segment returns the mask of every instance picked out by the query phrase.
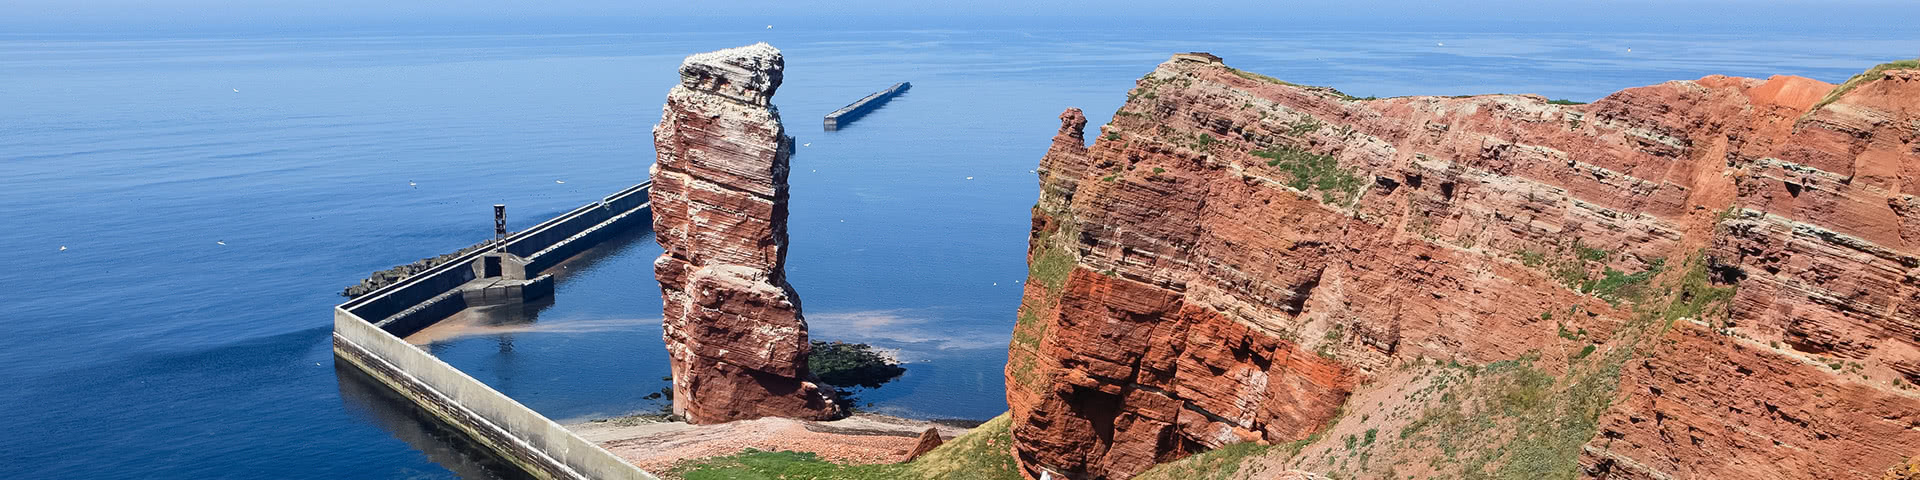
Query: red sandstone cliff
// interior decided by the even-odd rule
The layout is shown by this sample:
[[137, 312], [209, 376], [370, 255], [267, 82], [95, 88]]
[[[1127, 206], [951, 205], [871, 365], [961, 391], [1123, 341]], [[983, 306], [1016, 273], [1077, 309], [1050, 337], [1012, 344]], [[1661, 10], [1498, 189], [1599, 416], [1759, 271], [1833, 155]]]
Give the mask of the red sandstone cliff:
[[1920, 451], [1920, 257], [1920, 74], [1909, 65], [1874, 71], [1842, 87], [1800, 77], [1752, 79], [1715, 76], [1624, 90], [1589, 105], [1560, 105], [1536, 96], [1354, 98], [1233, 69], [1207, 54], [1182, 54], [1145, 76], [1091, 148], [1084, 146], [1084, 116], [1070, 109], [1042, 164], [1029, 253], [1031, 270], [1006, 369], [1016, 456], [1030, 477], [1126, 478], [1163, 463], [1239, 441], [1281, 445], [1252, 456], [1234, 475], [1253, 478], [1303, 471], [1358, 477], [1866, 478]]
[[672, 361], [674, 411], [693, 423], [714, 423], [770, 416], [824, 419], [839, 413], [824, 390], [810, 381], [806, 361], [810, 346], [799, 300], [784, 276], [789, 162], [793, 139], [786, 135], [770, 99], [781, 83], [784, 61], [778, 49], [761, 44], [689, 56], [680, 67], [681, 83], [670, 90], [661, 123], [654, 129], [657, 161], [651, 168], [651, 197], [656, 236], [664, 251], [654, 264], [664, 300], [664, 339]]

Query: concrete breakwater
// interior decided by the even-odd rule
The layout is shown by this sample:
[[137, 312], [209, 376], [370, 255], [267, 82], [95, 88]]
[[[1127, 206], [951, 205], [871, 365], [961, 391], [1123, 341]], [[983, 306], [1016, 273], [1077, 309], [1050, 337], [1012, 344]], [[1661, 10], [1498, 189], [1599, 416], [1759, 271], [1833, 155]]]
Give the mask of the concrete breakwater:
[[398, 282], [388, 284], [335, 307], [333, 340], [336, 357], [359, 369], [483, 447], [535, 477], [545, 479], [655, 479], [651, 475], [404, 340], [406, 336], [439, 322], [475, 302], [551, 296], [552, 278], [541, 272], [629, 227], [651, 224], [650, 182], [636, 185], [568, 212], [509, 237], [493, 248], [472, 249]]
[[901, 82], [893, 85], [888, 88], [869, 95], [826, 115], [824, 119], [824, 129], [832, 131], [861, 117], [885, 104], [889, 100], [911, 88], [911, 84], [907, 82]]
[[493, 245], [494, 240], [490, 239], [453, 252], [423, 259], [407, 264], [375, 272], [359, 283], [345, 288], [340, 295], [349, 298], [356, 298], [388, 285], [400, 282], [411, 276]]

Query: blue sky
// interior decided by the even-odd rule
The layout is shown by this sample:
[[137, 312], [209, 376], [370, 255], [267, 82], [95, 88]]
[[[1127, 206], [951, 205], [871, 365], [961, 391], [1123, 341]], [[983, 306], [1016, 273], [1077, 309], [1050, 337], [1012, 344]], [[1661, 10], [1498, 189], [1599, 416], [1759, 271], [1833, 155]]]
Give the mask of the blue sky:
[[503, 25], [541, 26], [643, 24], [659, 27], [663, 20], [691, 17], [696, 21], [737, 18], [746, 24], [783, 21], [828, 23], [851, 16], [903, 16], [963, 23], [994, 22], [1016, 17], [1038, 22], [1047, 18], [1126, 17], [1177, 21], [1208, 20], [1244, 24], [1319, 25], [1405, 30], [1425, 26], [1566, 24], [1600, 28], [1615, 25], [1678, 31], [1699, 26], [1760, 31], [1811, 27], [1886, 32], [1911, 28], [1911, 19], [1920, 16], [1920, 1], [1910, 0], [1452, 0], [1353, 0], [1331, 1], [1263, 0], [1046, 0], [990, 0], [963, 2], [717, 0], [713, 1], [529, 0], [0, 0], [0, 27], [13, 32], [183, 30], [230, 28], [289, 29], [371, 25]]

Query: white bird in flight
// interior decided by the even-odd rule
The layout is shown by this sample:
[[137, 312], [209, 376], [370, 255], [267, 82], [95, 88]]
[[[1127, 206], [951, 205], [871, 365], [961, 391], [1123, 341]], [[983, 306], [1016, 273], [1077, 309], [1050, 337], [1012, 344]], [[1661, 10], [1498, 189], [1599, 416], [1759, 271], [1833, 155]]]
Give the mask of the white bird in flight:
[[226, 243], [222, 240], [218, 240], [215, 242], [219, 245], [226, 245]]
[[562, 180], [556, 180], [556, 184], [563, 184], [566, 183]]
[[413, 181], [410, 180], [409, 182], [409, 186], [412, 187], [417, 188], [417, 183]]
[[965, 178], [968, 180], [971, 180], [975, 178], [971, 176], [969, 176]]
[[239, 93], [239, 91], [236, 87], [233, 91], [235, 93]]
[[768, 25], [767, 24], [766, 29], [770, 29], [774, 27], [772, 25]]
[[63, 251], [67, 250], [67, 247], [63, 245], [59, 247], [59, 251]]
[[803, 143], [803, 146], [809, 146], [811, 145], [810, 141], [809, 143]]

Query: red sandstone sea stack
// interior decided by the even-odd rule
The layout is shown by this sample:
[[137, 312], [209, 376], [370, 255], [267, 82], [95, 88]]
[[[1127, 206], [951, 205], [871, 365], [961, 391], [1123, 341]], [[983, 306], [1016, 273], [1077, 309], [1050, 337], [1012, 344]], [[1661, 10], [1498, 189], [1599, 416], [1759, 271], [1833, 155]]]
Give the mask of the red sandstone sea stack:
[[1763, 80], [1716, 76], [1624, 90], [1587, 105], [1523, 95], [1363, 99], [1230, 68], [1211, 55], [1182, 54], [1146, 75], [1090, 148], [1084, 145], [1086, 117], [1070, 109], [1040, 167], [1040, 200], [1033, 210], [1027, 285], [1005, 370], [1017, 460], [1029, 477], [1116, 479], [1231, 443], [1294, 444], [1249, 456], [1233, 479], [1316, 472], [1343, 478], [1869, 478], [1920, 450], [1920, 234], [1920, 78], [1909, 62], [1877, 70], [1844, 87], [1787, 75]]
[[777, 49], [764, 43], [689, 56], [680, 67], [681, 83], [670, 90], [660, 124], [654, 130], [657, 161], [650, 169], [655, 233], [665, 252], [654, 263], [664, 302], [663, 336], [672, 361], [673, 410], [691, 423], [705, 424], [772, 416], [825, 420], [840, 414], [825, 388], [813, 383], [806, 364], [810, 346], [799, 298], [785, 278], [789, 157], [794, 146], [770, 100], [783, 79], [784, 59]]

